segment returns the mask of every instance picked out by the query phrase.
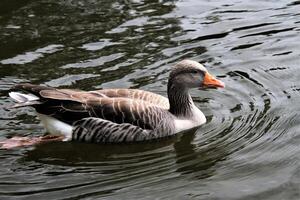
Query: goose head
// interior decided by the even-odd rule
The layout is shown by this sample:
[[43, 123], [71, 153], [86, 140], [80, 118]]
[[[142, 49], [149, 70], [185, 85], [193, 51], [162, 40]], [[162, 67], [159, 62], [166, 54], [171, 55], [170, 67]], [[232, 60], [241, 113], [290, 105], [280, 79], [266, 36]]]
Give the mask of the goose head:
[[189, 60], [183, 60], [175, 65], [171, 71], [169, 76], [168, 87], [168, 95], [170, 106], [169, 111], [173, 114], [178, 117], [189, 118], [193, 118], [200, 119], [199, 124], [203, 123], [205, 118], [202, 112], [196, 108], [190, 95], [188, 91], [192, 88], [206, 88], [211, 87], [215, 88], [220, 87], [222, 88], [225, 87], [225, 84], [211, 75], [204, 66], [199, 63], [195, 61]]
[[216, 88], [221, 87], [221, 88], [225, 87], [225, 84], [221, 81], [212, 76], [203, 65], [195, 61], [191, 60], [183, 60], [175, 65], [172, 70], [169, 77], [169, 87], [172, 87], [180, 89], [201, 88]]

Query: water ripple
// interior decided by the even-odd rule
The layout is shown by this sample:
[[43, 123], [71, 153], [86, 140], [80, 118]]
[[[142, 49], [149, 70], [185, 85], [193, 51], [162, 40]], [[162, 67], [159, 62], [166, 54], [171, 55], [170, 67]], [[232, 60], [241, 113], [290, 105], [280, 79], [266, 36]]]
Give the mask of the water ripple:
[[191, 90], [191, 94], [197, 106], [204, 112], [208, 119], [205, 125], [172, 138], [141, 144], [108, 145], [56, 142], [8, 151], [0, 149], [0, 199], [26, 198], [31, 199], [234, 199], [299, 199], [300, 164], [299, 107], [300, 91], [298, 63], [299, 55], [299, 6], [297, 1], [240, 1], [233, 4], [231, 0], [219, 1], [117, 1], [59, 1], [47, 0], [42, 2], [16, 2], [12, 9], [8, 6], [1, 17], [0, 46], [0, 86], [1, 140], [17, 135], [26, 136], [39, 136], [44, 134], [43, 130], [31, 109], [10, 110], [6, 108], [14, 102], [6, 97], [8, 91], [15, 83], [26, 82], [62, 87], [86, 89], [122, 87], [144, 89], [166, 96], [166, 85], [171, 66], [183, 59], [188, 58], [201, 62], [215, 75], [227, 85], [225, 89], [211, 90]]

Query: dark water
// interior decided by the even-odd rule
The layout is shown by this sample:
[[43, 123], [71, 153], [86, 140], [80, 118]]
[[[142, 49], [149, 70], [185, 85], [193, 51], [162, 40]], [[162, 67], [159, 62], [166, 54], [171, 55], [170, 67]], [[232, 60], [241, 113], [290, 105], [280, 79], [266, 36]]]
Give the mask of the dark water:
[[119, 87], [143, 89], [166, 95], [166, 82], [171, 65], [185, 58], [190, 58], [205, 64], [209, 70], [225, 83], [227, 87], [221, 90], [192, 91], [193, 98], [208, 118], [208, 123], [198, 129], [177, 137], [158, 142], [133, 145], [101, 145], [57, 142], [34, 147], [0, 151], [0, 199], [187, 199], [300, 199], [300, 70], [299, 66], [300, 52], [300, 1], [220, 0], [183, 0], [179, 1], [149, 0], [100, 1], [64, 0], [1, 0], [0, 5], [0, 125], [0, 140], [14, 136], [42, 136], [44, 132], [32, 109], [7, 110], [3, 108], [13, 103], [6, 97], [9, 89], [14, 83], [29, 82], [59, 87], [78, 88], [87, 90]]

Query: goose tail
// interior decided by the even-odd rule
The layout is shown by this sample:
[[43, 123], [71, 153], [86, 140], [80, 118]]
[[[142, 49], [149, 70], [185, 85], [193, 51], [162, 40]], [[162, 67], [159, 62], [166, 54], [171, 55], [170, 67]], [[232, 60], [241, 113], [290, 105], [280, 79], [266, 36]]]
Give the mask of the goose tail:
[[[72, 139], [72, 134], [73, 128], [72, 126], [52, 117], [43, 114], [37, 113], [38, 116], [42, 123], [45, 127], [47, 131], [48, 132], [53, 135], [59, 135], [64, 137], [63, 141], [67, 141]], [[15, 105], [11, 106], [11, 108], [15, 108], [29, 106], [33, 106], [37, 105], [42, 104], [42, 101], [40, 101], [40, 98], [33, 94], [26, 94], [18, 92], [10, 92], [9, 95], [13, 100], [17, 102]]]
[[11, 108], [16, 108], [20, 107], [31, 106], [41, 104], [40, 98], [32, 94], [25, 94], [18, 92], [10, 92], [9, 95], [13, 100], [17, 102], [16, 104], [10, 107]]

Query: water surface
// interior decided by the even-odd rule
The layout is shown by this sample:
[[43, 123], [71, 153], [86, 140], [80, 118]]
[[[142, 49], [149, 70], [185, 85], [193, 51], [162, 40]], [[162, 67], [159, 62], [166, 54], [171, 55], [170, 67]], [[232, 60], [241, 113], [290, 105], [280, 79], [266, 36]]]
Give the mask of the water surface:
[[203, 63], [209, 70], [226, 84], [226, 88], [219, 90], [192, 90], [191, 94], [196, 104], [208, 118], [207, 124], [176, 137], [161, 141], [134, 145], [104, 145], [56, 142], [33, 147], [10, 150], [0, 150], [0, 199], [173, 199], [300, 199], [300, 81], [299, 61], [300, 55], [300, 2], [291, 0], [272, 1], [268, 0], [248, 0], [244, 1], [226, 0], [183, 0], [179, 1], [151, 0], [101, 1], [59, 0], [25, 1], [9, 0], [0, 2], [0, 140], [15, 136], [40, 136], [45, 133], [31, 108], [8, 110], [4, 108], [14, 103], [6, 97], [10, 87], [16, 83], [29, 82], [57, 87], [76, 88], [87, 90], [106, 88], [138, 88], [166, 95], [166, 83], [171, 66], [182, 59], [189, 58]]

